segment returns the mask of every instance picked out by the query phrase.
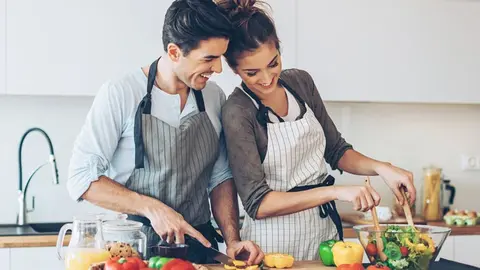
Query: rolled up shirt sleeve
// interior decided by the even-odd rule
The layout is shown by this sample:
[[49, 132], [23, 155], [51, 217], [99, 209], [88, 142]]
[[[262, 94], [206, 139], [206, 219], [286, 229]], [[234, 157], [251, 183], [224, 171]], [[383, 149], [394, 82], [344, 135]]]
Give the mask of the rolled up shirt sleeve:
[[222, 109], [222, 119], [224, 127], [228, 156], [236, 187], [243, 204], [245, 211], [255, 221], [258, 210], [263, 199], [272, 189], [268, 185], [265, 179], [265, 175], [257, 145], [252, 119], [255, 119], [239, 106], [232, 103]]
[[78, 201], [82, 200], [82, 196], [88, 189], [91, 183], [106, 173], [109, 168], [110, 161], [117, 147], [119, 140], [122, 135], [124, 114], [122, 97], [122, 93], [109, 83], [105, 83], [100, 89], [88, 113], [84, 124], [80, 132], [75, 141], [68, 171], [67, 189], [71, 198]]
[[232, 175], [229, 164], [228, 159], [224, 136], [223, 132], [221, 132], [219, 140], [219, 155], [216, 161], [212, 171], [212, 176], [209, 183], [208, 188], [209, 193], [216, 187], [222, 183], [227, 180], [232, 179]]
[[208, 187], [208, 191], [209, 193], [216, 187], [228, 179], [232, 179], [232, 175], [231, 170], [229, 164], [228, 157], [225, 140], [222, 123], [221, 117], [221, 113], [222, 107], [226, 100], [225, 94], [220, 89], [218, 99], [217, 116], [220, 123], [219, 146], [219, 154], [212, 171], [212, 175], [209, 182]]

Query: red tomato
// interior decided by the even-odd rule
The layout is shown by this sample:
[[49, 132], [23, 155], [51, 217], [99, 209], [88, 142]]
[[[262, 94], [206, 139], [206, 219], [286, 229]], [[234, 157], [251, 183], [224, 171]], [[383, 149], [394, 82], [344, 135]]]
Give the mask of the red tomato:
[[375, 256], [377, 253], [377, 248], [375, 244], [371, 243], [370, 243], [366, 246], [365, 250], [367, 254], [367, 255], [371, 256]]
[[[145, 266], [144, 262], [139, 259], [135, 257], [127, 258], [121, 258], [115, 257], [106, 262], [105, 266], [105, 270], [138, 270], [142, 267], [146, 267]], [[138, 260], [140, 260], [140, 264], [139, 262]]]
[[127, 258], [127, 261], [131, 262], [135, 262], [137, 265], [139, 269], [144, 268], [146, 268], [148, 266], [141, 258], [137, 257], [131, 257]]
[[179, 259], [174, 259], [166, 263], [162, 268], [162, 270], [196, 270], [195, 268], [190, 262]]
[[352, 264], [343, 264], [338, 266], [337, 269], [338, 270], [365, 270], [362, 264], [360, 263], [356, 263]]
[[407, 247], [402, 247], [404, 246], [400, 247], [400, 250], [403, 257], [409, 256], [408, 255], [409, 252]]
[[367, 270], [392, 270], [389, 267], [381, 265], [382, 264], [375, 264], [377, 265], [372, 265], [367, 267]]

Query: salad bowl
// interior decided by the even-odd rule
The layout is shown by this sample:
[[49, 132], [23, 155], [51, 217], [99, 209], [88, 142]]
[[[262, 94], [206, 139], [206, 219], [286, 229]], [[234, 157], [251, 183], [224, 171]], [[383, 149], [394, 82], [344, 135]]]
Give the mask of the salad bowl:
[[[431, 263], [435, 261], [446, 239], [451, 232], [451, 228], [423, 225], [417, 225], [414, 227], [407, 225], [391, 225], [385, 224], [380, 226], [376, 231], [374, 225], [358, 225], [353, 227], [357, 234], [357, 236], [367, 255], [371, 263], [374, 264], [386, 266], [393, 270], [405, 269], [408, 270], [428, 270]], [[384, 245], [377, 245], [377, 239], [381, 239]], [[383, 248], [380, 251], [378, 247]]]

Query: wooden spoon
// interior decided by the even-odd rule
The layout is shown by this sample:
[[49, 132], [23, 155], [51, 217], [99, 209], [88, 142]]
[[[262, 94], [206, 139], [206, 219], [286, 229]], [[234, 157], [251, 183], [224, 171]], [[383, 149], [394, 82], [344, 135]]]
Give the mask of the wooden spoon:
[[[381, 231], [380, 227], [376, 210], [376, 206], [371, 209], [371, 211], [373, 222], [374, 229], [375, 231], [376, 243], [377, 251], [381, 260], [385, 262], [388, 258], [384, 252], [382, 251], [384, 250], [383, 241], [381, 237]], [[370, 178], [368, 176], [366, 180], [366, 185], [371, 188]]]
[[403, 209], [407, 220], [408, 225], [412, 227], [415, 230], [413, 231], [418, 231], [415, 226], [414, 224], [410, 206], [410, 204], [406, 195], [404, 188], [401, 188], [401, 193], [404, 199]]

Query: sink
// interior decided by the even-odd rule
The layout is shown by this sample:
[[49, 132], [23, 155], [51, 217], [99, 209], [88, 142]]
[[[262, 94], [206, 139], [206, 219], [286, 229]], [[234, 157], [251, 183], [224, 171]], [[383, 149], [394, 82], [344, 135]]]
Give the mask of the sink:
[[[16, 236], [39, 235], [57, 235], [63, 225], [68, 222], [54, 222], [52, 223], [33, 223], [22, 226], [19, 226], [15, 224], [7, 225], [0, 225], [0, 236]], [[69, 231], [67, 234], [71, 233]]]
[[32, 229], [34, 231], [38, 233], [58, 233], [63, 225], [67, 223], [65, 222], [59, 222], [55, 223], [36, 223], [28, 224]]

